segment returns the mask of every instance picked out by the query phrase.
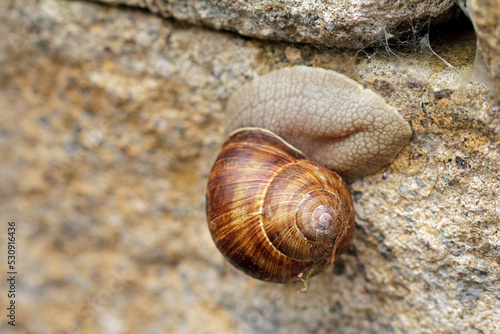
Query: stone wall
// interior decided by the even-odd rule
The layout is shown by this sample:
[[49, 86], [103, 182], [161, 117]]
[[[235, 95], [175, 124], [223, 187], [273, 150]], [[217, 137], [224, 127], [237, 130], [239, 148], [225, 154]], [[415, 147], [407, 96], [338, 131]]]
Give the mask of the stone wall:
[[[145, 10], [81, 1], [26, 0], [1, 2], [0, 51], [0, 155], [2, 236], [8, 220], [17, 222], [19, 259], [18, 333], [492, 333], [500, 331], [500, 211], [499, 207], [500, 111], [488, 89], [470, 79], [475, 55], [475, 35], [469, 26], [438, 27], [429, 35], [421, 34], [419, 47], [394, 43], [378, 48], [343, 51], [320, 46], [260, 40], [156, 16]], [[412, 125], [413, 138], [390, 167], [352, 183], [357, 225], [351, 246], [335, 267], [311, 279], [308, 293], [299, 293], [302, 283], [284, 285], [259, 282], [230, 267], [212, 243], [204, 213], [206, 179], [221, 144], [225, 101], [238, 85], [270, 70], [298, 64], [328, 68], [344, 74], [383, 96]], [[1, 306], [9, 301], [2, 287]], [[12, 329], [2, 320], [0, 332]]]

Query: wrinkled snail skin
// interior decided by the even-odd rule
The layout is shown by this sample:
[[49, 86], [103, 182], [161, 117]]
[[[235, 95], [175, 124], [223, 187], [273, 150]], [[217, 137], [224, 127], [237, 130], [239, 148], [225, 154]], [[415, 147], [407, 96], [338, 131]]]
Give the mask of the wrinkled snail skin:
[[352, 198], [346, 184], [360, 177], [374, 173], [393, 161], [398, 152], [407, 144], [412, 134], [411, 128], [395, 108], [386, 104], [383, 98], [341, 74], [324, 69], [296, 66], [275, 71], [255, 79], [239, 88], [228, 101], [226, 130], [229, 137], [223, 146], [210, 175], [207, 190], [207, 220], [214, 242], [223, 255], [236, 267], [255, 278], [266, 281], [285, 283], [304, 278], [310, 274], [317, 274], [333, 263], [347, 247], [354, 228], [354, 214]]
[[301, 66], [294, 66], [271, 72], [243, 85], [232, 94], [226, 108], [226, 134], [242, 127], [257, 127], [267, 129], [278, 135], [302, 152], [308, 155], [310, 159], [337, 172], [349, 183], [360, 177], [375, 173], [392, 162], [401, 149], [409, 142], [412, 132], [410, 127], [395, 107], [388, 105], [382, 97], [342, 74], [326, 69]]
[[354, 227], [354, 212], [351, 196], [345, 182], [334, 172], [310, 160], [302, 153], [271, 132], [261, 129], [249, 128], [239, 130], [232, 134], [223, 146], [210, 175], [207, 190], [207, 213], [210, 230], [215, 243], [223, 255], [235, 266], [251, 276], [260, 280], [283, 283], [293, 281], [305, 276], [316, 266], [315, 275], [333, 263], [336, 257], [344, 251], [347, 246]]

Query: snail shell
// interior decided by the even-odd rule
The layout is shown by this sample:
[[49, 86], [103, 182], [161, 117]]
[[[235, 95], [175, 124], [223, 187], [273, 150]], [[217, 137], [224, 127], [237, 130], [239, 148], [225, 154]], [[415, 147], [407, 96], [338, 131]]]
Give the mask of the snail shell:
[[254, 278], [274, 282], [289, 282], [304, 277], [315, 267], [313, 274], [317, 274], [330, 265], [346, 249], [354, 227], [354, 213], [351, 195], [344, 181], [333, 171], [309, 160], [307, 156], [270, 131], [256, 128], [243, 128], [232, 133], [224, 144], [210, 175], [207, 190], [207, 215], [209, 227], [214, 241], [219, 250], [232, 264]]
[[346, 249], [354, 227], [354, 213], [351, 196], [344, 182], [336, 172], [348, 182], [376, 172], [393, 161], [398, 153], [408, 142], [412, 134], [410, 126], [393, 106], [388, 105], [382, 97], [345, 76], [330, 70], [300, 66], [295, 66], [271, 72], [241, 86], [230, 98], [227, 106], [226, 131], [231, 133], [216, 161], [209, 179], [207, 198], [207, 212], [209, 227], [216, 245], [225, 257], [237, 267], [253, 277], [266, 281], [287, 282], [321, 272]]

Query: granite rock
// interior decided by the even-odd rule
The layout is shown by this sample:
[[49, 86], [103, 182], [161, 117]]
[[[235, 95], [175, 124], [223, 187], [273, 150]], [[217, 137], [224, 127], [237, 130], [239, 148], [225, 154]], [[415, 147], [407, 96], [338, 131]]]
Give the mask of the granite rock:
[[363, 48], [370, 45], [385, 43], [387, 39], [396, 38], [409, 35], [427, 24], [443, 22], [456, 13], [453, 0], [417, 0], [405, 1], [401, 0], [391, 1], [366, 0], [346, 1], [322, 1], [318, 0], [306, 1], [295, 0], [291, 1], [197, 0], [153, 0], [149, 1], [139, 0], [98, 0], [107, 3], [117, 5], [124, 5], [145, 8], [164, 17], [177, 19], [218, 29], [235, 31], [244, 36], [300, 43], [310, 43], [342, 48]]
[[458, 2], [461, 7], [473, 23], [477, 38], [477, 48], [474, 69], [474, 78], [489, 88], [500, 103], [500, 5], [498, 1], [494, 0], [464, 0]]
[[[142, 10], [80, 1], [27, 0], [1, 2], [0, 78], [0, 207], [2, 226], [0, 248], [5, 250], [6, 221], [15, 221], [18, 227], [19, 315], [16, 333], [453, 333], [494, 333], [500, 331], [500, 211], [498, 207], [500, 155], [500, 110], [487, 89], [471, 80], [476, 44], [473, 28], [460, 25], [428, 32], [427, 44], [342, 52], [312, 46], [257, 40], [165, 19]], [[357, 227], [350, 247], [334, 267], [312, 279], [307, 293], [298, 294], [302, 283], [283, 285], [258, 282], [228, 265], [213, 244], [206, 225], [204, 209], [206, 179], [221, 144], [225, 101], [238, 85], [273, 69], [300, 64], [337, 70], [381, 95], [409, 121], [415, 135], [390, 167], [352, 183]], [[2, 289], [0, 303], [5, 306], [9, 299]], [[5, 321], [0, 323], [0, 332], [10, 333]]]

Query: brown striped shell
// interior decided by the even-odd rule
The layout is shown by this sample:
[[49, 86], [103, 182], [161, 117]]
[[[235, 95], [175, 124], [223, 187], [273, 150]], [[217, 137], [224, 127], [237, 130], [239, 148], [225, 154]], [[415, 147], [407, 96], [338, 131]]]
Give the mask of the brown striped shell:
[[347, 247], [354, 225], [354, 213], [351, 195], [344, 181], [334, 172], [310, 160], [302, 153], [271, 132], [266, 130], [255, 128], [243, 128], [232, 133], [224, 144], [211, 172], [207, 189], [207, 220], [214, 242], [223, 255], [234, 265], [254, 278], [274, 282], [289, 282], [306, 276], [315, 267], [314, 274], [319, 273], [334, 261]]

